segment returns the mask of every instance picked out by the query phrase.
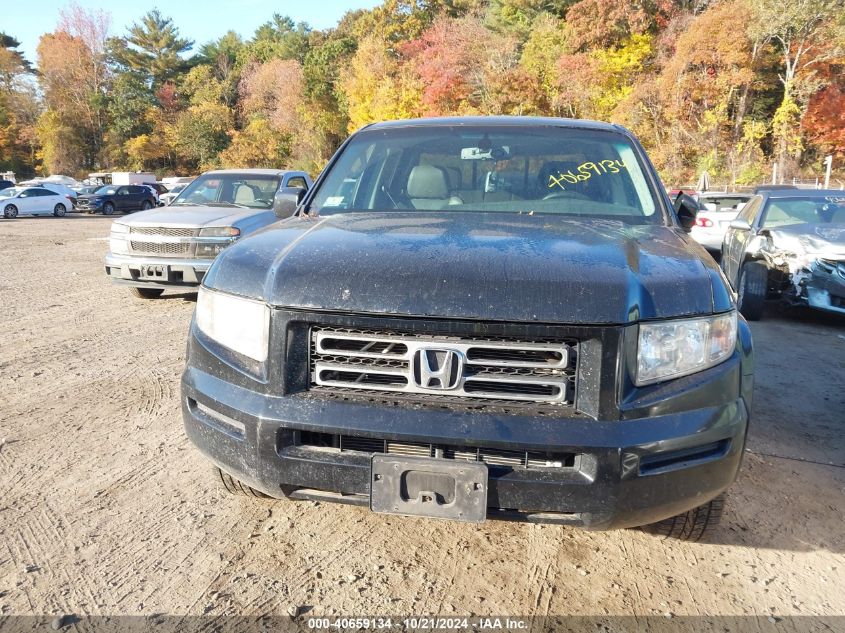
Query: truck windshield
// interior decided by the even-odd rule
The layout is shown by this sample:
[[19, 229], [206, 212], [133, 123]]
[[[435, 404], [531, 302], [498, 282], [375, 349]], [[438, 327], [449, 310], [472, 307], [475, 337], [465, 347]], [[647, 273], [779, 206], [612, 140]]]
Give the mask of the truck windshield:
[[664, 222], [653, 187], [634, 147], [624, 135], [603, 131], [547, 126], [443, 126], [365, 130], [353, 137], [327, 175], [309, 206], [309, 212], [324, 214], [359, 211], [468, 211], [551, 214], [607, 218], [638, 224]]
[[170, 206], [172, 207], [201, 205], [206, 206], [226, 206], [268, 209], [272, 207], [274, 196], [279, 187], [280, 177], [275, 175], [213, 174], [208, 174], [199, 177], [185, 187]]

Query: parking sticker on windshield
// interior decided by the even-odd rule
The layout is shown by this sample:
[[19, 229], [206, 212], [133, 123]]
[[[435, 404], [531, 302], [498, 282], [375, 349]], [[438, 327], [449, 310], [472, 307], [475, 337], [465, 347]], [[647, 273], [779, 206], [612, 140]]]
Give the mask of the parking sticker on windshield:
[[337, 207], [342, 205], [344, 200], [344, 196], [334, 196], [332, 197], [328, 197], [325, 202], [324, 206], [329, 207]]

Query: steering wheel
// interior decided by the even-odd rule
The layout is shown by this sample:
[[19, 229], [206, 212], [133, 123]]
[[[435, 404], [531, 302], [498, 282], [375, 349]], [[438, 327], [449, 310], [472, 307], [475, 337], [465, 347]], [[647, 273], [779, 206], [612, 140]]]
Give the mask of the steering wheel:
[[571, 191], [565, 190], [567, 191], [558, 191], [548, 194], [541, 199], [544, 200], [548, 200], [562, 198], [572, 198], [586, 200], [590, 200], [589, 197], [579, 192]]

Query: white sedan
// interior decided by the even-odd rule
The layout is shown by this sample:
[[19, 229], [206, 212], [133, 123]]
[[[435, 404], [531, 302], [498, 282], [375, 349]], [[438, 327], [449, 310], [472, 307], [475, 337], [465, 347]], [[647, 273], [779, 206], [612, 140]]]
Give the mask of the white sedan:
[[748, 194], [714, 193], [709, 192], [698, 195], [698, 201], [700, 208], [695, 225], [692, 229], [690, 235], [699, 243], [710, 251], [720, 251], [723, 239], [730, 223], [734, 219], [752, 196]]
[[182, 183], [175, 185], [166, 193], [160, 195], [160, 202], [168, 206], [185, 188], [189, 183]]
[[6, 218], [11, 219], [20, 216], [52, 215], [58, 217], [63, 217], [72, 205], [67, 197], [55, 191], [42, 187], [12, 187], [0, 191], [0, 213]]

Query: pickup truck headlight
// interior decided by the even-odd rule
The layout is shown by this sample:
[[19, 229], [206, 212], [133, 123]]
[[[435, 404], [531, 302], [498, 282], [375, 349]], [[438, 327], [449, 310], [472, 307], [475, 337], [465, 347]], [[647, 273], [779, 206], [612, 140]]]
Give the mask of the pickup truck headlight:
[[215, 257], [233, 242], [240, 236], [240, 229], [233, 227], [208, 227], [200, 230], [199, 239], [208, 238], [215, 238], [215, 241], [203, 242], [200, 241], [197, 245], [196, 253], [197, 257]]
[[196, 310], [196, 325], [203, 333], [226, 348], [260, 362], [264, 362], [268, 355], [268, 346], [270, 311], [265, 303], [211, 290], [201, 287], [199, 291]]
[[639, 333], [637, 367], [635, 383], [641, 386], [687, 375], [715, 366], [729, 357], [736, 346], [737, 324], [736, 311], [710, 317], [639, 324]]
[[210, 227], [208, 228], [204, 228], [200, 230], [199, 237], [226, 237], [235, 238], [240, 235], [240, 229], [233, 227]]
[[129, 226], [115, 222], [112, 222], [109, 243], [110, 250], [113, 254], [122, 255], [129, 254], [127, 238], [130, 230]]

